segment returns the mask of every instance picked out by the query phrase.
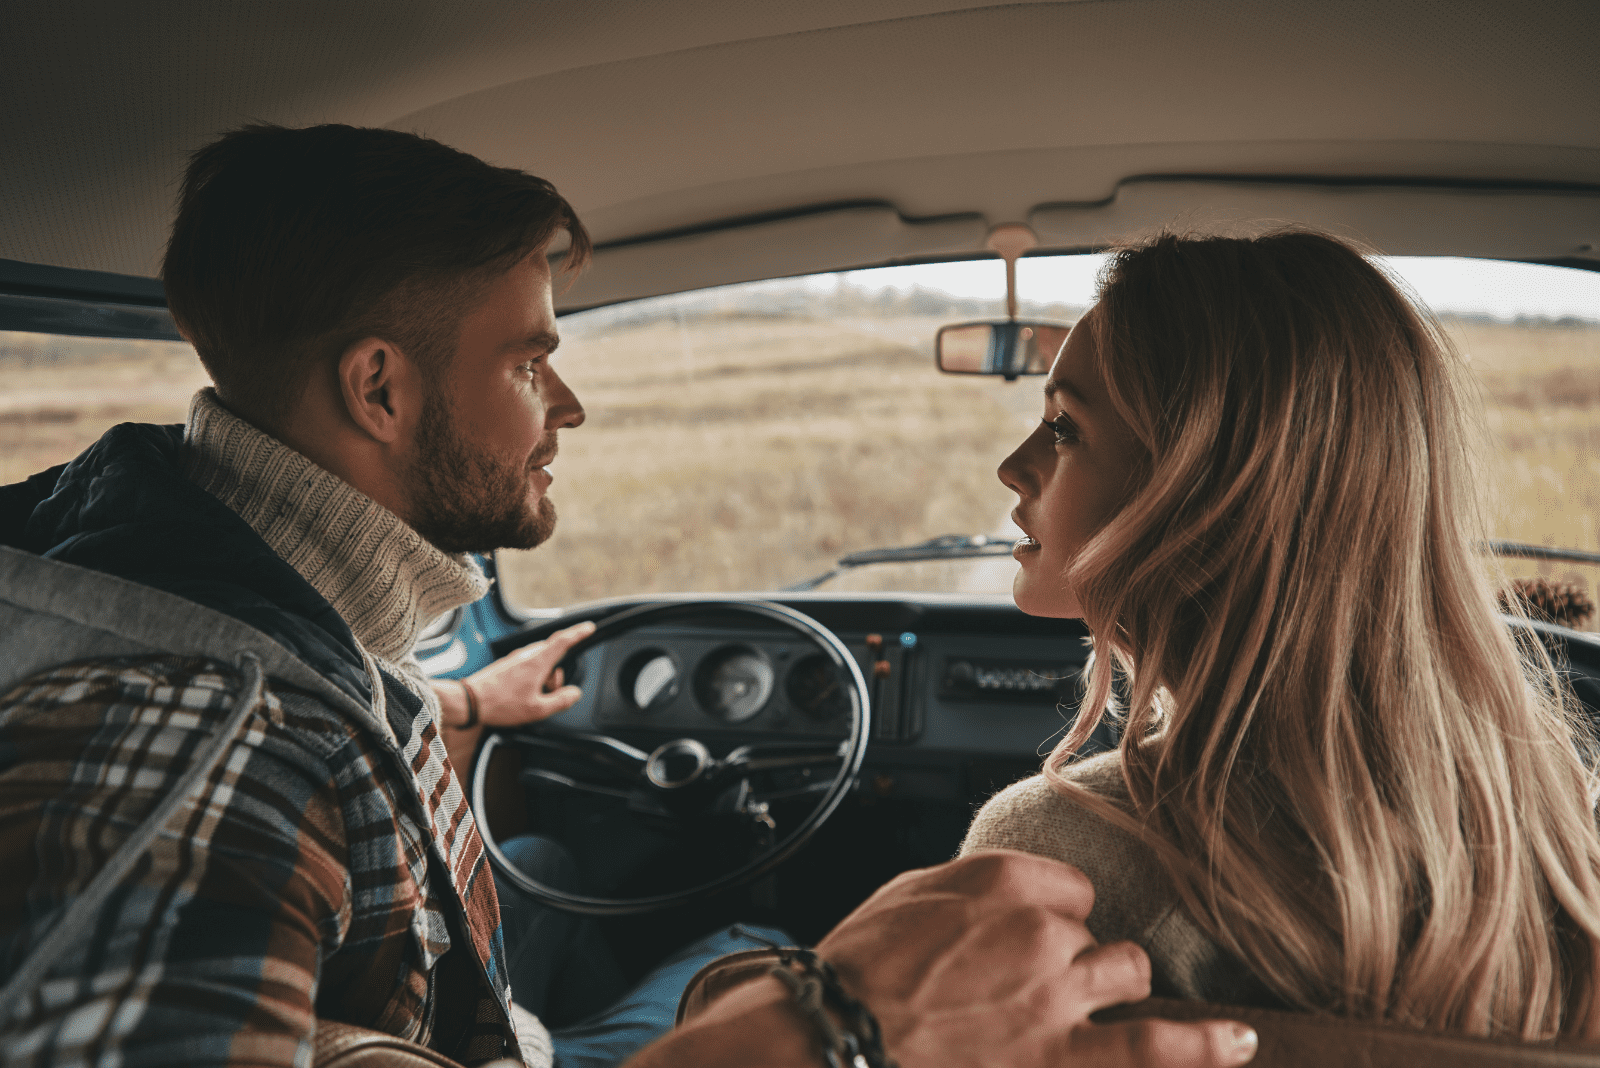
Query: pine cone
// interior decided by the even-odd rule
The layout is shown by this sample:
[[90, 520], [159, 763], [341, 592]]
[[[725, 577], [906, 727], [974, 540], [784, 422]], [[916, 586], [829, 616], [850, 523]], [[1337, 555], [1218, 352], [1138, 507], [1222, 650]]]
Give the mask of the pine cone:
[[1595, 616], [1595, 605], [1584, 586], [1569, 584], [1557, 584], [1543, 578], [1513, 579], [1510, 586], [1501, 590], [1499, 597], [1502, 607], [1509, 607], [1512, 597], [1520, 600], [1531, 618], [1579, 630]]

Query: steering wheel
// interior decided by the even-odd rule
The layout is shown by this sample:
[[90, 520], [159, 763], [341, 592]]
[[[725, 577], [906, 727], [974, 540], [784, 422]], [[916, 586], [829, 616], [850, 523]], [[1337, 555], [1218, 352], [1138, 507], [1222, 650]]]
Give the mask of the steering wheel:
[[[536, 899], [562, 911], [599, 916], [629, 915], [668, 909], [749, 883], [767, 873], [803, 846], [838, 806], [855, 781], [871, 734], [867, 684], [855, 659], [834, 633], [804, 613], [769, 602], [704, 600], [643, 605], [598, 619], [595, 633], [571, 649], [563, 663], [575, 664], [583, 651], [641, 627], [705, 615], [709, 611], [747, 616], [766, 624], [778, 624], [808, 640], [848, 682], [849, 735], [841, 742], [744, 745], [717, 760], [701, 740], [683, 736], [646, 752], [603, 734], [562, 730], [543, 723], [486, 733], [475, 757], [471, 774], [470, 802], [493, 869]], [[523, 770], [522, 779], [546, 787], [628, 799], [629, 809], [642, 818], [668, 821], [717, 813], [746, 821], [761, 837], [764, 848], [739, 867], [694, 886], [652, 896], [615, 899], [570, 893], [541, 883], [517, 867], [502, 851], [488, 824], [485, 800], [490, 758], [501, 745], [517, 745], [527, 758], [554, 755], [588, 773], [578, 777], [536, 767]], [[835, 764], [839, 765], [831, 780], [795, 789], [763, 789], [756, 784], [767, 773]], [[805, 818], [780, 837], [768, 809], [772, 801], [820, 793], [821, 798]], [[517, 635], [516, 645], [526, 645], [579, 622], [596, 618], [593, 613], [574, 613]]]

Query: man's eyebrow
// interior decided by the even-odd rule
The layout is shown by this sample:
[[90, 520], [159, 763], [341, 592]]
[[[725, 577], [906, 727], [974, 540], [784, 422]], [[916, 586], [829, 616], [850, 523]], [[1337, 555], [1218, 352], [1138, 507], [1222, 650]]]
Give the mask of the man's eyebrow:
[[561, 339], [558, 334], [552, 331], [541, 331], [512, 343], [510, 347], [522, 351], [537, 351], [547, 354], [552, 353], [558, 348]]

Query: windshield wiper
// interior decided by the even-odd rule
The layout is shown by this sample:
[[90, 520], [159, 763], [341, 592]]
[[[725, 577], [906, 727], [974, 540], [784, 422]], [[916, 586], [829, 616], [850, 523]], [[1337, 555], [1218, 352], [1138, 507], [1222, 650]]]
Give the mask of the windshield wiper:
[[1584, 563], [1600, 563], [1600, 553], [1591, 551], [1559, 548], [1508, 541], [1492, 540], [1483, 544], [1483, 548], [1491, 554], [1502, 556], [1532, 559], [1555, 560]]
[[1015, 543], [1013, 539], [991, 537], [980, 535], [946, 535], [910, 546], [869, 549], [845, 555], [837, 560], [834, 568], [825, 573], [782, 588], [782, 592], [799, 592], [813, 589], [852, 568], [883, 563], [925, 561], [964, 558], [1009, 556]]
[[[853, 568], [882, 563], [925, 561], [964, 558], [1008, 556], [1016, 542], [1011, 539], [980, 536], [945, 535], [911, 546], [869, 549], [849, 554], [838, 559], [834, 568], [820, 575], [781, 588], [781, 592], [801, 592], [811, 590]], [[1587, 563], [1600, 563], [1600, 552], [1557, 548], [1493, 539], [1480, 547], [1493, 555]]]

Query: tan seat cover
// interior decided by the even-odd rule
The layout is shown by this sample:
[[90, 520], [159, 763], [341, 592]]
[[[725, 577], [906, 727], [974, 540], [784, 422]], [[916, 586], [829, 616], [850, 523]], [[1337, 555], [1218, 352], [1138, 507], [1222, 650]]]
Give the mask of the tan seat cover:
[[343, 1023], [319, 1020], [313, 1041], [313, 1068], [462, 1068], [456, 1062], [424, 1046], [381, 1032]]
[[1527, 1043], [1412, 1030], [1390, 1025], [1346, 1022], [1333, 1017], [1165, 999], [1151, 999], [1134, 1005], [1120, 1007], [1096, 1015], [1097, 1021], [1151, 1017], [1170, 1019], [1223, 1018], [1244, 1021], [1256, 1029], [1261, 1043], [1253, 1065], [1259, 1068], [1458, 1068], [1600, 1068], [1600, 1047], [1568, 1043]]

